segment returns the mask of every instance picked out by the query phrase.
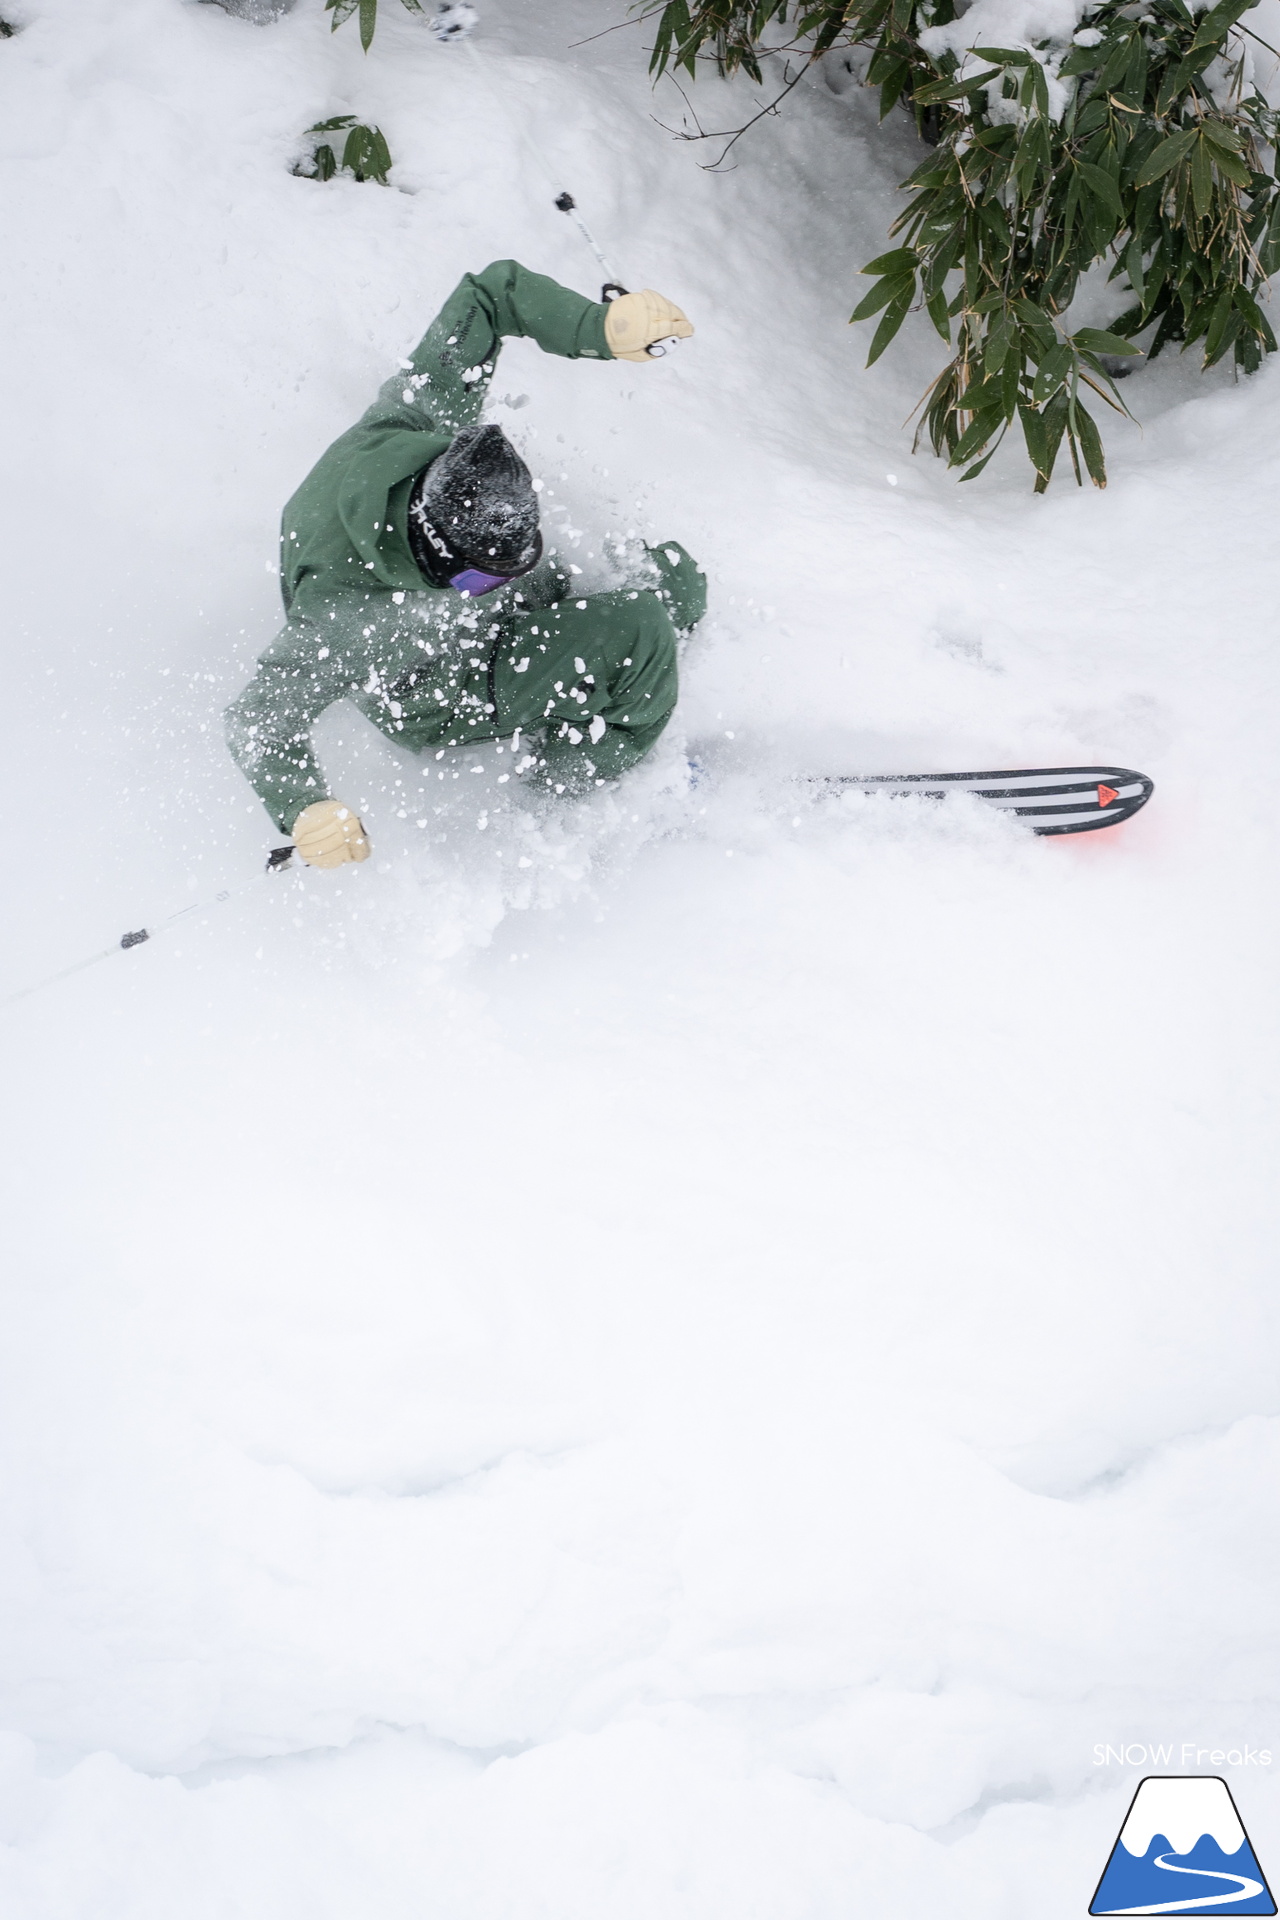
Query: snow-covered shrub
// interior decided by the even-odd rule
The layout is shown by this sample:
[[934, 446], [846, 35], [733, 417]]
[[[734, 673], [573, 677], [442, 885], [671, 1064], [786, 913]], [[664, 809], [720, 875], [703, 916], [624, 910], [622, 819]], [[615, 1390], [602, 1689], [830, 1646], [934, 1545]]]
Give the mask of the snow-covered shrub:
[[[641, 14], [658, 16], [651, 70], [683, 67], [694, 76], [699, 55], [762, 79], [761, 55], [796, 53], [808, 64], [845, 45], [870, 49], [866, 84], [879, 86], [882, 117], [899, 101], [936, 120], [937, 148], [904, 184], [913, 199], [890, 230], [902, 242], [863, 269], [878, 281], [851, 317], [880, 315], [867, 364], [881, 355], [913, 307], [923, 306], [953, 354], [924, 398], [921, 430], [966, 480], [979, 473], [1016, 419], [1043, 492], [1065, 438], [1076, 476], [1106, 485], [1102, 442], [1081, 390], [1125, 412], [1105, 363], [1150, 329], [1151, 356], [1169, 342], [1202, 343], [1206, 367], [1230, 354], [1249, 373], [1277, 343], [1257, 296], [1280, 261], [1280, 186], [1275, 173], [1278, 118], [1253, 84], [1248, 29], [1237, 24], [1254, 0], [1228, 0], [1195, 14], [1180, 0], [975, 0], [963, 13], [949, 0], [643, 0]], [[1110, 332], [1061, 324], [1083, 274], [1102, 260], [1133, 298]], [[764, 43], [781, 26], [793, 35], [783, 47]]]
[[310, 166], [303, 164], [293, 170], [302, 177], [327, 180], [340, 171], [351, 172], [357, 181], [373, 180], [386, 186], [392, 161], [386, 141], [380, 129], [356, 122], [355, 115], [343, 115], [317, 123], [307, 130], [308, 136], [341, 132], [347, 133], [340, 160], [327, 140], [314, 146]]

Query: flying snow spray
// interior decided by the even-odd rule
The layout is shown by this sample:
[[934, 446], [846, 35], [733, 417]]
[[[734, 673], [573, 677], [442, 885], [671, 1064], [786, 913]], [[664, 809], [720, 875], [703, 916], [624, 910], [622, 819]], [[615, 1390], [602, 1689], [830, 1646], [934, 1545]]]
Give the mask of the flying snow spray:
[[447, 0], [442, 0], [435, 16], [429, 23], [430, 30], [441, 43], [466, 39], [478, 24], [479, 16], [474, 7], [467, 4], [449, 4]]

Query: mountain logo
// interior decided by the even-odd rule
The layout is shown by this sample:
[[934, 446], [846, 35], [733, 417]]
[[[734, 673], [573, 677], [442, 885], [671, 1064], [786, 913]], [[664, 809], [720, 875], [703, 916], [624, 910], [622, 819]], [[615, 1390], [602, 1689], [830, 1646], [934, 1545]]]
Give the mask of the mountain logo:
[[1276, 1915], [1277, 1908], [1226, 1783], [1220, 1776], [1146, 1777], [1140, 1782], [1088, 1910], [1091, 1915]]

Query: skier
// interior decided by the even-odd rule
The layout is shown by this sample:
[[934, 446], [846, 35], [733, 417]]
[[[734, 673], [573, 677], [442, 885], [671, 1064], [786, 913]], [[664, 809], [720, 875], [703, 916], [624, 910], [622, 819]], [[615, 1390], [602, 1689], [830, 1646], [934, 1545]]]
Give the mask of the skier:
[[646, 362], [649, 344], [694, 332], [681, 310], [651, 289], [597, 304], [510, 260], [464, 277], [402, 371], [389, 380], [362, 419], [329, 448], [285, 507], [281, 532], [281, 585], [287, 623], [226, 715], [229, 748], [272, 817], [307, 863], [324, 869], [367, 858], [371, 846], [355, 810], [330, 793], [312, 745], [311, 728], [324, 709], [346, 697], [393, 742], [419, 753], [512, 736], [513, 770], [553, 793], [579, 794], [627, 770], [651, 748], [669, 719], [677, 698], [676, 638], [705, 612], [706, 580], [684, 549], [670, 540], [650, 549], [642, 584], [588, 596], [575, 595], [569, 575], [541, 552], [536, 482], [499, 427], [478, 422], [504, 336], [526, 336], [561, 357]]

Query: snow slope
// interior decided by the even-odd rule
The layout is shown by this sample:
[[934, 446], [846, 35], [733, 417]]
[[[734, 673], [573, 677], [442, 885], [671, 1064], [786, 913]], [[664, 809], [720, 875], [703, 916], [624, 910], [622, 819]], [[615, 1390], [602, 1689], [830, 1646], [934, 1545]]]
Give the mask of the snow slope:
[[[489, 0], [472, 59], [387, 1], [370, 57], [311, 0], [262, 29], [190, 0], [23, 0], [0, 54], [5, 222], [6, 987], [17, 987], [242, 878], [246, 891], [152, 943], [5, 1010], [0, 1910], [21, 1920], [401, 1920], [815, 1920], [1082, 1913], [1137, 1777], [1093, 1762], [1097, 1741], [1279, 1750], [1276, 1630], [1274, 742], [1280, 366], [1239, 387], [1165, 360], [1127, 386], [1144, 427], [1110, 431], [1111, 488], [1034, 500], [1017, 456], [962, 491], [900, 429], [938, 363], [927, 322], [870, 373], [847, 318], [915, 150], [908, 125], [810, 85], [715, 178], [661, 128], [681, 102], [649, 90], [635, 30], [579, 43], [623, 13], [585, 0]], [[372, 829], [378, 858], [350, 873], [252, 880], [275, 834], [221, 747], [220, 711], [279, 622], [273, 562], [279, 505], [468, 269], [508, 254], [592, 292], [597, 270], [550, 198], [537, 143], [625, 274], [682, 302], [698, 336], [657, 367], [565, 365], [511, 343], [493, 409], [542, 475], [559, 540], [593, 580], [632, 533], [683, 539], [711, 573], [712, 615], [688, 651], [678, 725], [619, 794], [542, 814], [498, 784], [496, 755], [422, 768], [336, 709], [322, 724], [328, 762]], [[1150, 771], [1157, 797], [1123, 832], [1041, 843], [976, 804], [813, 799], [794, 773], [1098, 761]], [[307, 125], [347, 110], [384, 127], [394, 188], [291, 176]], [[1280, 1844], [1280, 1804], [1260, 1762], [1232, 1782], [1263, 1867]], [[732, 125], [751, 92], [701, 83], [707, 125]], [[714, 775], [691, 796], [682, 771], [689, 741]]]

